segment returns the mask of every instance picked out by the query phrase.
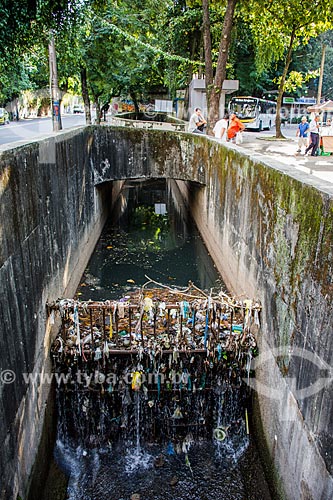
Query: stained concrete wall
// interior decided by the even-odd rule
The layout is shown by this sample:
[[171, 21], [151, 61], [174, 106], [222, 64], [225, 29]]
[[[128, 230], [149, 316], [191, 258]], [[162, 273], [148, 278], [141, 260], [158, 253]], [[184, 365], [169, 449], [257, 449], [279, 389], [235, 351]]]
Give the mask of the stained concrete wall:
[[[275, 480], [284, 482], [281, 490], [289, 500], [325, 500], [333, 497], [332, 474], [332, 387], [326, 384], [329, 374], [325, 367], [332, 364], [332, 231], [333, 225], [332, 192], [325, 185], [312, 186], [308, 177], [276, 164], [268, 165], [237, 147], [225, 147], [208, 138], [179, 133], [117, 129], [106, 127], [90, 127], [6, 153], [0, 156], [1, 234], [0, 302], [1, 306], [0, 369], [17, 371], [19, 376], [14, 384], [2, 384], [0, 391], [0, 417], [3, 424], [0, 430], [2, 499], [24, 494], [37, 446], [48, 389], [47, 385], [24, 384], [20, 372], [48, 370], [47, 358], [50, 339], [49, 326], [46, 322], [45, 302], [65, 294], [72, 295], [100, 231], [112, 196], [106, 181], [116, 179], [118, 192], [123, 178], [173, 177], [184, 180], [194, 179], [197, 183], [178, 183], [210, 251], [225, 280], [235, 293], [261, 299], [263, 305], [261, 346], [270, 358], [263, 360], [257, 370], [259, 411], [262, 418], [264, 436], [277, 473]], [[324, 386], [307, 397], [300, 391], [315, 382], [318, 370], [313, 361], [323, 360], [319, 376], [324, 379]], [[290, 357], [295, 351], [299, 357]]]
[[[67, 134], [5, 152], [0, 155], [0, 368], [2, 379], [0, 386], [0, 498], [6, 500], [15, 499], [18, 494], [24, 499], [41, 432], [46, 402], [50, 383], [26, 383], [22, 373], [47, 374], [50, 370], [49, 361], [50, 327], [46, 319], [46, 302], [62, 296], [72, 296], [99, 236], [108, 210], [107, 200], [111, 198], [110, 185], [95, 189], [89, 159], [91, 136], [84, 132]], [[10, 384], [10, 377], [17, 379]]]
[[198, 150], [192, 147], [192, 142], [181, 138], [186, 138], [188, 134], [175, 134], [171, 132], [154, 130], [149, 131], [116, 127], [102, 127], [98, 129], [91, 129], [94, 138], [91, 153], [91, 163], [93, 168], [95, 183], [97, 184], [109, 181], [133, 178], [139, 179], [160, 178], [168, 178], [194, 182], [201, 184], [205, 184], [205, 170], [198, 155]]
[[261, 353], [256, 371], [256, 394], [263, 432], [270, 456], [267, 460], [280, 497], [290, 500], [326, 500], [333, 497], [333, 457], [332, 364], [333, 342], [332, 332], [333, 316], [332, 256], [333, 246], [333, 187], [306, 174], [298, 173], [291, 167], [248, 156], [245, 149], [231, 146], [227, 148], [201, 138], [201, 163], [205, 163], [207, 184], [205, 189], [195, 190], [190, 186], [178, 185], [187, 199], [195, 220], [213, 258], [229, 287], [237, 295], [260, 299], [263, 306], [262, 319], [262, 336], [259, 340]]

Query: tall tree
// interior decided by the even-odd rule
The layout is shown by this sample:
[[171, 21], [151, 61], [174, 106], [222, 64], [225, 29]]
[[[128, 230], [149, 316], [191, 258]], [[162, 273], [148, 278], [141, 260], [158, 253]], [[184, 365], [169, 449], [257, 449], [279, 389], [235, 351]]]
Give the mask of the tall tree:
[[[33, 88], [34, 84], [29, 78], [31, 74], [36, 74], [36, 63], [31, 63], [35, 58], [33, 52], [37, 52], [39, 61], [46, 56], [49, 42], [49, 32], [51, 28], [56, 38], [57, 33], [62, 32], [65, 38], [72, 26], [82, 2], [81, 0], [45, 0], [41, 1], [35, 0], [2, 0], [0, 7], [0, 14], [2, 21], [2, 28], [0, 32], [0, 98], [2, 102], [9, 100], [17, 96], [20, 89]], [[8, 81], [8, 75], [21, 74], [21, 78], [11, 78], [11, 86]], [[48, 79], [45, 73], [42, 78], [44, 84]], [[48, 60], [44, 59], [45, 67]], [[40, 62], [37, 63], [41, 67]]]
[[[86, 48], [88, 76], [94, 83], [94, 88], [101, 87], [96, 78], [97, 75], [100, 83], [103, 78], [105, 82], [104, 88], [124, 96], [130, 95], [137, 109], [139, 100], [145, 97], [153, 87], [162, 87], [164, 82], [165, 66], [165, 61], [169, 58], [169, 54], [164, 51], [159, 40], [164, 39], [160, 18], [164, 19], [164, 5], [154, 0], [136, 1], [123, 0], [115, 4], [110, 1], [99, 24], [95, 20], [94, 33], [94, 39], [90, 39], [89, 44]], [[94, 73], [89, 71], [90, 64]]]
[[62, 129], [62, 125], [60, 109], [60, 104], [61, 98], [58, 83], [57, 61], [56, 54], [54, 38], [52, 34], [50, 34], [49, 49], [49, 56], [50, 78], [51, 95], [52, 113], [52, 117], [53, 131], [58, 131]]
[[184, 103], [185, 120], [189, 101], [189, 86], [194, 73], [202, 75], [204, 71], [204, 66], [202, 46], [202, 9], [201, 0], [193, 3], [185, 0], [178, 0], [173, 2], [165, 11], [164, 19], [161, 19], [161, 27], [160, 32], [163, 33], [163, 38], [159, 37], [159, 43], [164, 50], [180, 56], [185, 60], [165, 60], [164, 81], [168, 88], [171, 98], [176, 98], [177, 90], [181, 89], [185, 90]]
[[284, 67], [279, 82], [277, 104], [276, 129], [276, 138], [284, 137], [281, 131], [281, 111], [286, 81], [294, 49], [301, 44], [307, 44], [310, 38], [316, 36], [330, 28], [333, 5], [333, 0], [314, 0], [305, 6], [303, 0], [280, 0], [276, 2], [256, 0], [250, 0], [244, 4], [244, 13], [247, 14], [257, 47], [257, 70], [261, 72], [274, 61], [284, 60]]
[[86, 68], [83, 64], [80, 69], [81, 87], [82, 96], [84, 104], [85, 114], [86, 120], [86, 124], [89, 125], [92, 123], [90, 104], [90, 99], [88, 86], [87, 75], [87, 70]]
[[323, 78], [325, 61], [326, 47], [326, 46], [324, 43], [322, 46], [322, 52], [320, 70], [319, 79], [317, 97], [317, 104], [319, 105], [321, 101], [322, 92]]
[[202, 0], [203, 16], [203, 31], [205, 54], [205, 68], [206, 90], [208, 114], [208, 132], [212, 129], [219, 117], [219, 106], [223, 83], [226, 78], [226, 74], [228, 55], [231, 39], [231, 35], [236, 4], [239, 0], [227, 0], [227, 2], [221, 35], [215, 74], [214, 73], [212, 53], [211, 32], [209, 4], [209, 0]]

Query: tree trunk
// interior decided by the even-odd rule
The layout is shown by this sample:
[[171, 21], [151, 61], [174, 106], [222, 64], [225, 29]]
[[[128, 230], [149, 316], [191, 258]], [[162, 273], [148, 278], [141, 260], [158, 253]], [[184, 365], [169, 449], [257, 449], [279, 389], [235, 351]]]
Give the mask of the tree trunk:
[[[189, 110], [189, 98], [190, 94], [189, 91], [189, 87], [193, 77], [193, 66], [191, 63], [188, 70], [188, 76], [185, 88], [185, 93], [183, 109], [182, 116], [177, 117], [186, 121], [192, 113], [193, 110]], [[197, 51], [197, 47], [201, 45], [201, 34], [197, 30], [192, 37], [191, 42], [190, 59], [193, 60], [195, 59], [195, 55]], [[202, 73], [202, 65], [199, 65], [199, 72], [201, 78], [200, 70]]]
[[93, 102], [96, 110], [96, 114], [95, 123], [99, 125], [100, 125], [101, 121], [101, 110], [99, 98], [101, 94], [102, 93], [97, 93], [94, 89], [92, 85], [90, 85], [90, 88], [93, 99]]
[[209, 111], [210, 105], [210, 96], [213, 85], [213, 72], [212, 55], [211, 40], [210, 23], [209, 4], [209, 0], [202, 0], [203, 16], [203, 39], [204, 45], [205, 67], [205, 80], [206, 92], [207, 108]]
[[289, 46], [286, 59], [285, 65], [279, 86], [278, 93], [277, 103], [276, 116], [276, 138], [282, 138], [284, 137], [281, 131], [281, 112], [283, 96], [285, 83], [288, 71], [291, 61], [291, 57], [293, 48], [293, 44], [295, 37], [295, 28], [293, 28], [290, 38]]
[[[212, 130], [216, 122], [219, 118], [219, 109], [223, 83], [226, 77], [226, 66], [228, 58], [228, 53], [231, 39], [231, 35], [235, 8], [238, 0], [228, 0], [223, 25], [220, 42], [217, 66], [214, 81], [212, 75], [212, 63], [211, 44], [208, 0], [202, 0], [204, 21], [203, 27], [204, 29], [205, 56], [206, 76], [206, 87], [208, 114], [208, 133], [212, 133]], [[208, 29], [209, 31], [209, 38], [208, 35]]]
[[60, 109], [61, 97], [60, 99], [61, 94], [58, 86], [57, 63], [56, 56], [55, 43], [53, 35], [51, 36], [48, 49], [49, 51], [49, 58], [50, 80], [51, 99], [52, 115], [52, 119], [53, 131], [58, 131], [62, 129], [62, 125]]
[[98, 97], [96, 97], [95, 99], [94, 97], [94, 102], [96, 110], [96, 124], [100, 125], [101, 121], [101, 112], [100, 105]]
[[130, 92], [130, 96], [133, 101], [135, 110], [135, 114], [137, 118], [138, 120], [139, 118], [139, 114], [140, 112], [138, 102], [136, 96], [137, 95], [133, 92]]
[[81, 67], [80, 73], [81, 79], [81, 86], [82, 96], [84, 103], [86, 122], [87, 125], [91, 125], [92, 121], [91, 117], [90, 102], [87, 81], [87, 72], [85, 67]]
[[322, 90], [323, 78], [324, 70], [325, 58], [326, 46], [324, 43], [322, 46], [322, 52], [321, 63], [319, 79], [317, 97], [317, 105], [320, 105], [321, 99]]

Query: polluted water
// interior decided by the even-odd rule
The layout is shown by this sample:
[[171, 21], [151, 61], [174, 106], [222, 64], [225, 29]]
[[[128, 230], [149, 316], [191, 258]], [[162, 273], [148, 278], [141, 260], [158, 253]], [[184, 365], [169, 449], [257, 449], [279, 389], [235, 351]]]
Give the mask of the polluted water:
[[[159, 307], [162, 301], [151, 294], [150, 301], [145, 300], [142, 310], [135, 311], [125, 327], [119, 328], [118, 319], [110, 305], [98, 315], [95, 311], [93, 327], [87, 311], [87, 327], [94, 339], [89, 338], [85, 349], [79, 330], [84, 328], [81, 308], [76, 319], [74, 309], [64, 312], [64, 319], [75, 329], [68, 338], [62, 336], [53, 352], [55, 370], [65, 370], [70, 382], [56, 386], [57, 436], [54, 452], [55, 461], [69, 480], [64, 498], [75, 500], [271, 500], [251, 430], [251, 394], [245, 379], [250, 376], [250, 360], [257, 354], [250, 330], [245, 336], [245, 324], [233, 329], [231, 309], [219, 310], [207, 297], [205, 315], [186, 297], [173, 309]], [[227, 293], [220, 277], [189, 217], [175, 208], [170, 191], [159, 185], [155, 189], [143, 187], [128, 190], [126, 201], [127, 211], [115, 222], [114, 214], [107, 225], [79, 285], [75, 301], [129, 300], [147, 281], [147, 274], [155, 283], [165, 283], [170, 287], [186, 287], [190, 281], [213, 296], [221, 289]], [[208, 321], [215, 327], [207, 334]], [[257, 323], [254, 313], [248, 322]], [[150, 334], [144, 326], [150, 322]], [[201, 297], [192, 299], [200, 304]], [[240, 347], [243, 338], [245, 347]]]

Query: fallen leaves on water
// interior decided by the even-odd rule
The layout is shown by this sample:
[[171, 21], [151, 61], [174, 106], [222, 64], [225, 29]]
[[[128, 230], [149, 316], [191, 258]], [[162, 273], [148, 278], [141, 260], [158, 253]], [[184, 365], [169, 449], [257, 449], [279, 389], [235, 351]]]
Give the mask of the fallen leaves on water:
[[109, 245], [105, 248], [110, 249], [114, 248], [112, 247], [114, 246]]
[[127, 279], [128, 284], [129, 283], [133, 283], [134, 285], [135, 281], [132, 279]]

